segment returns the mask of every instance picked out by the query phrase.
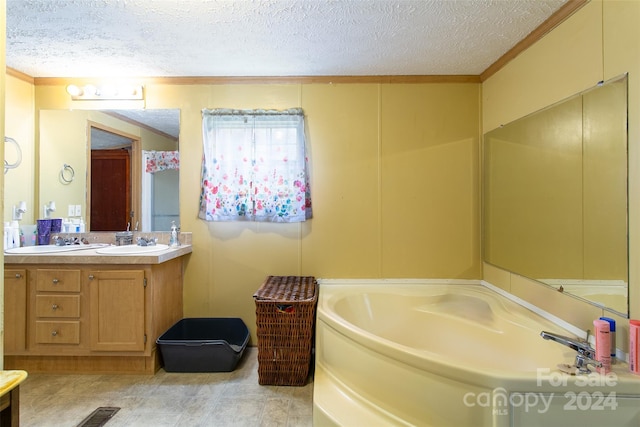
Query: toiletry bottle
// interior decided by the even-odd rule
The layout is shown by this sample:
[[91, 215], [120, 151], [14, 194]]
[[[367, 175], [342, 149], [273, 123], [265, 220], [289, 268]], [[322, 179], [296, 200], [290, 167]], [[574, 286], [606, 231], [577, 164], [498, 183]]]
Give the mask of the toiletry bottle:
[[175, 226], [175, 221], [172, 221], [171, 230], [171, 232], [169, 246], [179, 246], [180, 244], [179, 240], [178, 229], [176, 225]]
[[21, 246], [20, 241], [20, 229], [19, 224], [17, 220], [15, 220], [10, 223], [11, 233], [12, 247], [16, 248]]
[[610, 339], [611, 363], [612, 365], [616, 363], [616, 323], [614, 319], [607, 317], [602, 316], [600, 319], [608, 322], [610, 326]]
[[598, 319], [593, 321], [594, 328], [596, 360], [602, 363], [602, 367], [598, 369], [601, 374], [605, 374], [611, 371], [611, 352], [610, 327], [607, 321]]
[[9, 222], [5, 222], [4, 225], [4, 249], [11, 249], [11, 247], [9, 243], [9, 238], [11, 230], [10, 229], [10, 224]]
[[640, 320], [630, 320], [629, 323], [630, 338], [629, 341], [629, 362], [630, 372], [637, 375], [640, 375]]

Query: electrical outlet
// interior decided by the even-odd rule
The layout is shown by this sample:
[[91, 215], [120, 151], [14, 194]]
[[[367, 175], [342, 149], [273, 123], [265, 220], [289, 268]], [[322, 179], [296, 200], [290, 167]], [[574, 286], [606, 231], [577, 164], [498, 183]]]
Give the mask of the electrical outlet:
[[68, 217], [72, 217], [75, 216], [75, 205], [68, 205]]
[[75, 216], [80, 217], [81, 215], [81, 205], [75, 205]]

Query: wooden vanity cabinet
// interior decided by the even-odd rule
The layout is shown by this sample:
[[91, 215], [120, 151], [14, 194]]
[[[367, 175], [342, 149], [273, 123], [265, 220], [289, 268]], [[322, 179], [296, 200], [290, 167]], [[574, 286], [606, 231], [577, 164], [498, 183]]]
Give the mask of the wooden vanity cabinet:
[[15, 269], [7, 268], [4, 271], [4, 346], [5, 352], [15, 352], [24, 351], [26, 347], [26, 339], [27, 315], [26, 311], [27, 297], [27, 279], [26, 270], [19, 268]]
[[6, 320], [5, 325], [5, 369], [22, 369], [33, 372], [154, 373], [161, 366], [155, 340], [182, 317], [182, 259], [176, 258], [159, 264], [131, 265], [108, 264], [102, 265], [27, 265], [18, 270], [7, 264], [5, 271]]
[[144, 270], [92, 270], [88, 272], [91, 316], [90, 327], [90, 348], [94, 351], [144, 351], [146, 339], [145, 322], [145, 295], [146, 279]]
[[35, 288], [31, 295], [31, 323], [30, 346], [36, 348], [42, 345], [65, 345], [80, 346], [81, 312], [81, 269], [43, 269], [39, 268], [32, 271], [35, 277]]

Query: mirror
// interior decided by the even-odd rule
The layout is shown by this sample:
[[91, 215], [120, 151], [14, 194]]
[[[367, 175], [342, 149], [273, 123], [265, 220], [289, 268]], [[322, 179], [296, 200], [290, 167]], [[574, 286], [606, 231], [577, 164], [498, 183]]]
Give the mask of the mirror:
[[[89, 218], [88, 224], [91, 231], [125, 230], [130, 226], [130, 222], [136, 220], [135, 211], [142, 207], [132, 205], [132, 190], [136, 182], [132, 178], [133, 171], [131, 167], [132, 157], [136, 157], [140, 150], [139, 146], [140, 142], [139, 138], [104, 129], [98, 124], [90, 123], [89, 140], [88, 144], [91, 154], [87, 186], [87, 202]], [[113, 191], [114, 187], [121, 191]], [[109, 185], [103, 185], [107, 181]]]
[[623, 315], [628, 316], [627, 114], [627, 79], [625, 75], [485, 134], [483, 145], [483, 257], [485, 262], [535, 280]]
[[[180, 111], [176, 109], [148, 110], [40, 110], [39, 115], [39, 180], [38, 184], [39, 206], [53, 200], [58, 208], [53, 216], [79, 221], [81, 217], [87, 226], [87, 231], [122, 231], [128, 222], [133, 230], [137, 225], [139, 231], [169, 231], [172, 220], [179, 224], [178, 168], [179, 122]], [[113, 207], [121, 200], [126, 200], [128, 206], [117, 209]], [[116, 179], [125, 170], [129, 175], [116, 185]], [[120, 166], [109, 170], [116, 156]], [[75, 171], [71, 180], [69, 168], [65, 171], [64, 165], [70, 166]], [[107, 220], [117, 216], [116, 224]], [[103, 213], [100, 219], [97, 212]]]

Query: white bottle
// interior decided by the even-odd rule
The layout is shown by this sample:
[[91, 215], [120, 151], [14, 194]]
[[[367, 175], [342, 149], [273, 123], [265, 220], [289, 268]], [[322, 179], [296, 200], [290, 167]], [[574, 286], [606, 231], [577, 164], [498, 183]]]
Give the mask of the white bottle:
[[11, 247], [9, 243], [9, 238], [11, 230], [10, 229], [10, 224], [9, 222], [5, 222], [4, 225], [4, 243], [3, 245], [5, 250], [7, 249], [11, 249]]
[[16, 248], [21, 246], [20, 245], [20, 230], [18, 221], [14, 220], [15, 221], [12, 221], [10, 225], [11, 231], [11, 235], [12, 247]]

